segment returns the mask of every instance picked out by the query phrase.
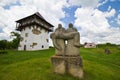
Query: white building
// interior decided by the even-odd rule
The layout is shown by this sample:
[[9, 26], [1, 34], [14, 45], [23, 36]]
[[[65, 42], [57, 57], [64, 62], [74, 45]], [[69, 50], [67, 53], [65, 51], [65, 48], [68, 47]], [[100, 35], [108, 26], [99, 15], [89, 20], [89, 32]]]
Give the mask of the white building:
[[46, 21], [38, 12], [34, 14], [24, 18], [17, 21], [16, 22], [16, 30], [20, 31], [21, 33], [21, 37], [19, 45], [18, 50], [37, 50], [48, 49], [49, 47], [49, 32], [52, 31], [54, 26]]
[[84, 48], [96, 48], [97, 47], [95, 43], [85, 43], [84, 46]]

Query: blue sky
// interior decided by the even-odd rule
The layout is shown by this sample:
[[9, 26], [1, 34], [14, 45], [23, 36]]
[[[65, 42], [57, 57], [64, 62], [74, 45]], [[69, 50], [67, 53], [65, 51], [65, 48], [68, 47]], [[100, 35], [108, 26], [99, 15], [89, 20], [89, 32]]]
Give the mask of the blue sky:
[[[98, 6], [98, 9], [104, 12], [108, 10], [108, 9], [110, 5], [112, 9], [113, 7], [116, 11], [115, 17], [114, 15], [112, 18], [108, 18], [109, 23], [113, 26], [120, 27], [119, 23], [118, 25], [115, 19], [117, 18], [117, 16], [120, 12], [120, 5], [119, 7], [120, 3], [120, 0], [116, 0], [114, 1], [110, 2], [112, 1], [107, 1], [103, 6], [102, 4], [99, 8]], [[113, 22], [111, 22], [112, 19]]]
[[[116, 19], [118, 14], [120, 14], [120, 0], [114, 0], [112, 1], [108, 0], [107, 2], [102, 5], [96, 8], [103, 12], [109, 11], [108, 10], [108, 9], [111, 5], [111, 10], [113, 7], [116, 11], [116, 14], [112, 17], [111, 18], [107, 18], [109, 23], [110, 23], [110, 25], [118, 27], [120, 27], [119, 23], [118, 25], [117, 23], [115, 19]], [[65, 22], [66, 26], [67, 25], [71, 22], [74, 23], [75, 18], [74, 15], [75, 13], [73, 12], [75, 12], [77, 8], [82, 7], [80, 6], [72, 6], [68, 8], [63, 8], [63, 10], [67, 13], [65, 18], [60, 19], [64, 22]], [[99, 3], [105, 2], [105, 0], [99, 0]], [[112, 19], [113, 22], [111, 22]]]
[[[38, 12], [49, 22], [55, 26], [55, 28], [57, 27], [60, 22], [66, 29], [69, 23], [73, 23], [74, 27], [76, 27], [80, 33], [81, 39], [81, 43], [88, 42], [100, 43], [104, 43], [108, 42], [116, 44], [120, 44], [120, 0], [1, 0], [0, 3], [0, 13], [1, 11], [0, 18], [0, 40], [3, 39], [11, 40], [9, 36], [11, 31], [15, 31], [15, 25], [16, 25], [15, 21], [22, 18], [30, 15], [36, 12]], [[49, 44], [52, 45], [52, 43]]]
[[66, 25], [66, 26], [70, 23], [74, 23], [75, 17], [74, 18], [75, 12], [74, 14], [75, 10], [79, 7], [75, 6], [73, 6], [68, 8], [64, 8], [62, 9], [66, 12], [66, 16], [60, 20], [63, 21]]

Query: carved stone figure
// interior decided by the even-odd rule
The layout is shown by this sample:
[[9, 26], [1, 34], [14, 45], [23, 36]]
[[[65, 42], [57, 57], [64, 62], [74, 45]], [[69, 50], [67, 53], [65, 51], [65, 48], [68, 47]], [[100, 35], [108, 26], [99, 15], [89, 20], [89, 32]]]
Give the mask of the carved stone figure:
[[[56, 49], [56, 55], [66, 55], [75, 56], [79, 55], [80, 41], [80, 36], [78, 31], [77, 33], [77, 29], [73, 27], [73, 26], [70, 22], [69, 27], [67, 30], [64, 29], [61, 24], [59, 24], [57, 29], [56, 29], [54, 33], [51, 34], [51, 39], [52, 37], [53, 44]], [[66, 46], [65, 44], [65, 39], [67, 42]]]
[[78, 31], [77, 33], [77, 29], [73, 27], [73, 26], [70, 22], [69, 27], [67, 30], [67, 33], [72, 33], [72, 35], [68, 35], [72, 37], [73, 38], [68, 38], [67, 40], [66, 53], [65, 55], [76, 56], [80, 54], [79, 52], [81, 51], [79, 51], [80, 45], [80, 36]]
[[65, 30], [60, 23], [59, 25], [58, 23], [58, 27], [55, 31], [55, 32], [50, 35], [51, 38], [53, 42], [53, 44], [56, 49], [56, 55], [64, 55], [65, 53], [65, 40], [61, 38], [58, 36], [55, 35], [61, 35], [61, 33], [65, 32]]
[[[56, 55], [51, 57], [51, 61], [54, 67], [54, 72], [58, 73], [63, 74], [67, 72], [74, 76], [76, 76], [80, 78], [83, 78], [83, 71], [82, 67], [83, 67], [82, 63], [82, 59], [79, 54], [80, 54], [80, 35], [78, 31], [77, 33], [77, 29], [73, 27], [73, 26], [70, 22], [69, 27], [67, 30], [64, 29], [61, 24], [59, 24], [57, 30], [56, 28], [55, 32], [50, 35], [51, 39], [52, 39], [53, 43], [54, 46], [56, 51]], [[66, 41], [67, 43], [64, 42]]]

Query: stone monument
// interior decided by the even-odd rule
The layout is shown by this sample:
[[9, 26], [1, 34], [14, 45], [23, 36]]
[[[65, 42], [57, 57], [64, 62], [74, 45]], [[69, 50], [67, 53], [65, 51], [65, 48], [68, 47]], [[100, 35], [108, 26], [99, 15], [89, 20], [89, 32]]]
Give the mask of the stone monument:
[[54, 72], [61, 74], [68, 73], [74, 76], [81, 78], [83, 78], [83, 71], [82, 58], [80, 56], [80, 35], [76, 28], [74, 28], [72, 22], [71, 24], [70, 22], [69, 27], [66, 31], [65, 28], [63, 28], [61, 24], [58, 24], [58, 28], [50, 35], [51, 40], [52, 38], [53, 44], [54, 45], [56, 52], [55, 50], [55, 55], [51, 57], [51, 61], [54, 68]]

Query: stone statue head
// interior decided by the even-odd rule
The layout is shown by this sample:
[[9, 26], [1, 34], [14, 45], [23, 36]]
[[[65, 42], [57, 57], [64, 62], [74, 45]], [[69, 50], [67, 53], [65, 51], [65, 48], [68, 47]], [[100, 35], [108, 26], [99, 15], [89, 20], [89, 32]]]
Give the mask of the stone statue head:
[[71, 23], [69, 23], [69, 28], [73, 28], [73, 24]]
[[62, 27], [62, 25], [60, 24], [58, 24], [58, 29], [61, 29]]

